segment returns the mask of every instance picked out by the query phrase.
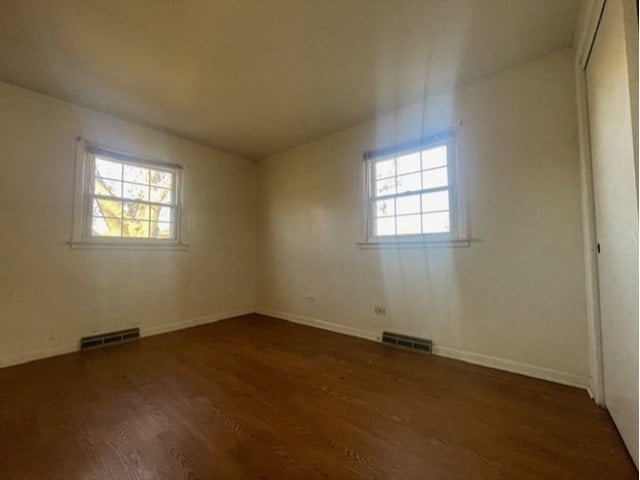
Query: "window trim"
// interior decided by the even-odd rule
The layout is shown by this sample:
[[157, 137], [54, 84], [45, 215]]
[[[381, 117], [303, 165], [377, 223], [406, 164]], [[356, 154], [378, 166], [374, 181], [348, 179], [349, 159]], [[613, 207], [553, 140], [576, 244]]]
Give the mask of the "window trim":
[[[76, 151], [76, 163], [74, 183], [73, 220], [71, 241], [67, 242], [72, 249], [148, 249], [187, 250], [189, 245], [186, 235], [185, 222], [185, 210], [183, 194], [184, 186], [184, 166], [158, 160], [153, 158], [127, 153], [118, 148], [106, 146], [78, 137]], [[95, 156], [100, 154], [122, 163], [143, 165], [162, 170], [170, 171], [174, 175], [175, 187], [175, 202], [173, 206], [176, 217], [175, 228], [175, 236], [170, 239], [161, 239], [118, 237], [99, 237], [91, 234], [91, 224], [92, 208], [94, 195], [93, 190]]]
[[[358, 246], [365, 248], [374, 248], [388, 246], [423, 246], [428, 243], [437, 246], [468, 246], [471, 239], [468, 234], [467, 215], [462, 193], [460, 177], [460, 169], [457, 161], [456, 148], [456, 134], [452, 131], [447, 131], [419, 140], [377, 150], [365, 151], [363, 155], [364, 173], [365, 242], [356, 242]], [[378, 236], [374, 235], [374, 212], [375, 202], [387, 196], [378, 197], [374, 196], [375, 184], [374, 165], [378, 162], [399, 156], [437, 147], [443, 145], [447, 146], [447, 164], [448, 186], [387, 195], [390, 199], [427, 192], [448, 190], [449, 196], [450, 231], [445, 233], [428, 233], [401, 235]]]

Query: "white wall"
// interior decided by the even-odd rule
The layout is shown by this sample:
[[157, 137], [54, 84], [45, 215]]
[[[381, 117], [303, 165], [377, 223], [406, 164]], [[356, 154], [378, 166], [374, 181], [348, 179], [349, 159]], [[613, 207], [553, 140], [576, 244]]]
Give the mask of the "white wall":
[[[440, 353], [582, 386], [588, 385], [587, 342], [583, 250], [581, 227], [576, 109], [572, 52], [568, 48], [455, 90], [454, 94], [428, 98], [422, 103], [262, 160], [258, 166], [257, 281], [257, 310], [274, 315], [374, 338], [384, 329], [431, 338]], [[362, 239], [362, 151], [412, 139], [449, 128], [460, 121], [464, 123], [458, 134], [458, 161], [467, 181], [473, 244], [467, 248], [359, 249], [354, 243]], [[374, 316], [373, 305], [386, 305], [387, 317]], [[306, 303], [306, 296], [317, 296], [317, 303]]]
[[[80, 336], [132, 326], [140, 326], [144, 335], [253, 311], [255, 274], [255, 163], [178, 138], [6, 84], [0, 86], [0, 366], [76, 349]], [[70, 250], [65, 242], [70, 240], [76, 135], [133, 153], [183, 163], [185, 167], [185, 201], [189, 206], [189, 235], [191, 244], [188, 251]]]

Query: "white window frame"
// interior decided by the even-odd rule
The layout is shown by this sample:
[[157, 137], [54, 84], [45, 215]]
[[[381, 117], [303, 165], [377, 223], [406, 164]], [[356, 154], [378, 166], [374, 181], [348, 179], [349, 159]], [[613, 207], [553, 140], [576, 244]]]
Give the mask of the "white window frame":
[[[161, 249], [184, 250], [188, 248], [185, 225], [185, 211], [183, 199], [184, 175], [183, 166], [126, 152], [119, 149], [78, 138], [76, 152], [76, 162], [74, 188], [72, 240], [68, 242], [72, 249]], [[174, 186], [175, 202], [173, 206], [175, 220], [174, 237], [168, 239], [150, 238], [114, 237], [98, 236], [92, 235], [91, 227], [93, 211], [95, 163], [96, 151], [102, 153], [105, 158], [110, 158], [119, 163], [141, 166], [169, 171], [174, 175]]]
[[[390, 245], [414, 245], [418, 246], [426, 244], [462, 246], [468, 246], [470, 242], [466, 204], [460, 179], [460, 172], [456, 152], [456, 138], [454, 132], [448, 131], [421, 140], [378, 150], [364, 152], [363, 156], [365, 185], [365, 234], [366, 242], [356, 242], [363, 247], [372, 247]], [[405, 192], [395, 195], [389, 195], [389, 199], [447, 189], [449, 194], [449, 204], [450, 228], [449, 232], [379, 236], [375, 235], [374, 214], [376, 201], [380, 198], [375, 195], [375, 175], [374, 168], [376, 163], [400, 156], [438, 147], [444, 145], [447, 149], [447, 164], [448, 186], [444, 188], [426, 189]]]

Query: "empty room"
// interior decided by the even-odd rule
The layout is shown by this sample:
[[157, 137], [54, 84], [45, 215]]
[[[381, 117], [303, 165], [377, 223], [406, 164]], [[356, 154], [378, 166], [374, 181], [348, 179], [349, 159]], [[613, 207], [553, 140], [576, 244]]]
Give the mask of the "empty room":
[[347, 479], [588, 479], [638, 479], [638, 9], [634, 0], [1, 0], [0, 15], [0, 480]]

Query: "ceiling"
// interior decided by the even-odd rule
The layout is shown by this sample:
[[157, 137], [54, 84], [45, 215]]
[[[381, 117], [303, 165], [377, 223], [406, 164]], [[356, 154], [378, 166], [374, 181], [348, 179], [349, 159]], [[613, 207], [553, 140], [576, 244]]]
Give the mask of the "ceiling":
[[380, 113], [443, 90], [571, 44], [578, 3], [569, 0], [71, 0], [1, 0], [0, 5], [0, 80], [167, 131], [224, 150], [254, 159], [331, 133]]

